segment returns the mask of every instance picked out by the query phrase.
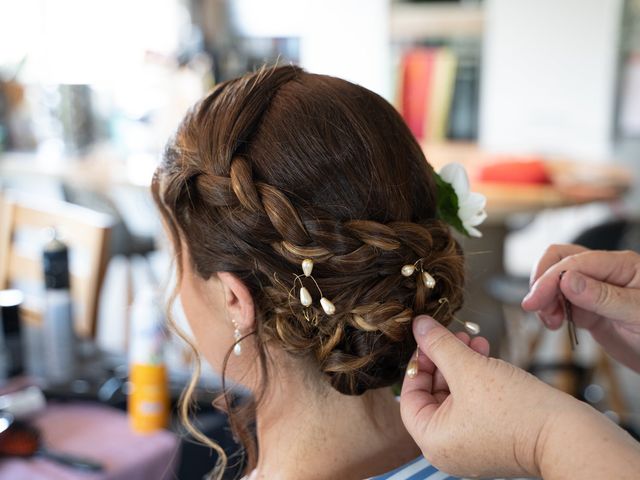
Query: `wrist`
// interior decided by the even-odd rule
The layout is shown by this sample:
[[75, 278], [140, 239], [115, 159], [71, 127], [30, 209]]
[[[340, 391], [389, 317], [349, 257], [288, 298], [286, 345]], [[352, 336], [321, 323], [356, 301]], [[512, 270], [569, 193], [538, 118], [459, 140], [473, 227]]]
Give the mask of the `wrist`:
[[545, 428], [536, 449], [536, 462], [538, 469], [537, 475], [549, 480], [572, 478], [598, 478], [635, 479], [640, 468], [640, 445], [626, 432], [596, 410], [584, 403], [567, 396], [573, 401], [567, 403], [569, 409], [562, 407]]
[[558, 454], [567, 452], [559, 447], [571, 439], [575, 439], [574, 435], [577, 426], [588, 422], [589, 417], [596, 413], [593, 409], [567, 394], [559, 392], [561, 394], [551, 402], [551, 409], [537, 433], [533, 450], [533, 471], [528, 472], [535, 476], [545, 478], [553, 478], [553, 469], [557, 466]]

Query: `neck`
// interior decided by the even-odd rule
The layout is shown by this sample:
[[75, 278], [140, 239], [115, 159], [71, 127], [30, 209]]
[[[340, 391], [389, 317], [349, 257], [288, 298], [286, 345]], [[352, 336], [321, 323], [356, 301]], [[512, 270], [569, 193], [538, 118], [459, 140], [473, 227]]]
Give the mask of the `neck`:
[[257, 412], [257, 431], [259, 450], [259, 458], [256, 477], [282, 480], [297, 478], [313, 479], [320, 478], [362, 479], [389, 471], [417, 457], [421, 453], [402, 424], [398, 403], [390, 389], [381, 389], [368, 392], [361, 396], [348, 396], [340, 394], [328, 385], [309, 385], [309, 380], [293, 373], [288, 373], [286, 378], [272, 378], [269, 392]]

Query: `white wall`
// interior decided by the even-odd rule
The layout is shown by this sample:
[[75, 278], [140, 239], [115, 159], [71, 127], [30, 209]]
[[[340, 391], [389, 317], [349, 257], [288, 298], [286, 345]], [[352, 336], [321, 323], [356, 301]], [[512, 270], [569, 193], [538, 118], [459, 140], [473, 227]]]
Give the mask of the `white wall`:
[[606, 158], [611, 152], [611, 141], [610, 137], [613, 113], [622, 0], [487, 0], [483, 58], [480, 124], [480, 144], [489, 150], [500, 151], [561, 154], [592, 158]]
[[361, 85], [381, 95], [389, 100], [392, 96], [391, 87], [392, 73], [390, 63], [390, 0], [269, 0], [235, 0], [231, 3], [233, 16], [242, 34], [257, 37], [296, 37], [300, 39], [300, 65], [310, 72], [337, 76]]
[[391, 97], [391, 79], [389, 22], [390, 8], [390, 0], [311, 0], [307, 13], [307, 26], [301, 38], [300, 53], [302, 66], [310, 72], [327, 74], [339, 77], [361, 85], [381, 95], [389, 101]]

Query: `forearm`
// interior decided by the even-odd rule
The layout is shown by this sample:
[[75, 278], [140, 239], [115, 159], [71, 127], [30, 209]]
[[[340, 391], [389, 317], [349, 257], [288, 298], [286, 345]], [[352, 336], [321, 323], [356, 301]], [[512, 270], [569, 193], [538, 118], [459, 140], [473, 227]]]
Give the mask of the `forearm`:
[[541, 476], [546, 480], [566, 479], [602, 479], [635, 480], [640, 478], [640, 445], [627, 433], [604, 416], [584, 403], [575, 401], [568, 410], [559, 412], [541, 435], [537, 453], [537, 462]]

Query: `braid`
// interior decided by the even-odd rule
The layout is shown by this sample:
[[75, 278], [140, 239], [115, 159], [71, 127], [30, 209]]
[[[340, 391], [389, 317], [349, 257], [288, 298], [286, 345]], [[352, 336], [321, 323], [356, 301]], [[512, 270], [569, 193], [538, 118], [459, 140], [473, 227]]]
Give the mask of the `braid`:
[[[431, 171], [412, 164], [405, 173], [394, 167], [392, 178], [398, 177], [398, 196], [379, 205], [393, 209], [393, 216], [382, 207], [361, 216], [369, 206], [347, 208], [345, 202], [318, 202], [305, 193], [321, 189], [313, 176], [323, 168], [314, 157], [291, 169], [291, 179], [282, 178], [289, 171], [276, 168], [280, 145], [275, 139], [287, 129], [265, 129], [274, 109], [281, 108], [280, 95], [287, 96], [302, 74], [300, 70], [287, 67], [222, 85], [190, 113], [165, 154], [162, 200], [185, 236], [196, 270], [205, 278], [220, 270], [234, 272], [248, 285], [256, 304], [256, 332], [261, 343], [273, 341], [290, 354], [314, 358], [334, 388], [345, 394], [360, 394], [369, 389], [391, 385], [399, 380], [415, 348], [410, 319], [421, 312], [437, 316], [446, 325], [462, 303], [464, 276], [462, 251], [445, 224], [434, 218], [433, 201]], [[306, 320], [298, 297], [290, 292], [304, 257], [315, 261], [314, 276], [324, 295], [334, 303], [338, 312], [329, 317], [314, 303], [311, 309], [316, 322]], [[414, 277], [401, 276], [401, 266], [418, 261], [436, 280], [436, 287], [430, 290]], [[361, 182], [354, 178], [348, 184], [342, 181], [345, 174], [335, 171], [330, 192], [348, 192]], [[266, 137], [276, 146], [272, 150], [255, 146]], [[204, 124], [210, 135], [198, 135], [193, 125]], [[294, 143], [286, 159], [302, 154]], [[412, 150], [404, 155], [424, 160], [420, 153]], [[447, 308], [439, 312], [441, 298], [447, 298]], [[224, 116], [226, 129], [213, 124]], [[380, 189], [385, 196], [394, 190], [389, 182], [386, 189]], [[354, 201], [372, 195], [370, 186], [368, 195], [353, 196]], [[419, 206], [415, 197], [422, 198], [427, 207]], [[349, 212], [344, 216], [334, 205]], [[306, 169], [309, 179], [299, 176]], [[423, 183], [413, 185], [414, 176]]]
[[[255, 306], [255, 338], [261, 382], [254, 392], [258, 404], [268, 384], [267, 344], [306, 359], [338, 392], [353, 395], [399, 382], [416, 347], [411, 330], [412, 317], [427, 312], [446, 325], [461, 305], [464, 270], [462, 251], [445, 224], [436, 219], [437, 201], [433, 173], [420, 148], [395, 109], [382, 98], [361, 87], [331, 77], [308, 74], [295, 66], [266, 69], [219, 85], [188, 112], [164, 153], [163, 161], [153, 178], [152, 192], [170, 232], [178, 257], [185, 250], [197, 276], [207, 279], [218, 272], [231, 272], [247, 286]], [[315, 260], [313, 275], [324, 295], [336, 305], [335, 315], [327, 316], [314, 300], [310, 313], [314, 321], [307, 321], [297, 296], [290, 292], [304, 257]], [[256, 465], [257, 446], [246, 428], [249, 418], [240, 423], [234, 408], [230, 409], [231, 426], [246, 448], [250, 469]], [[417, 276], [403, 277], [401, 267], [421, 259], [421, 266], [437, 280], [434, 288], [429, 290]], [[304, 276], [300, 279], [312, 293], [315, 289]], [[440, 298], [447, 298], [446, 308], [441, 308]]]
[[[205, 199], [225, 199], [225, 205], [209, 204], [210, 208], [237, 207], [248, 210], [270, 222], [276, 240], [264, 248], [288, 263], [287, 281], [277, 282], [265, 290], [275, 327], [271, 334], [290, 354], [307, 355], [311, 349], [323, 372], [329, 376], [332, 385], [343, 393], [358, 394], [369, 389], [393, 383], [404, 368], [415, 348], [410, 329], [412, 316], [422, 313], [434, 314], [440, 307], [439, 298], [447, 298], [450, 307], [439, 319], [447, 324], [461, 303], [462, 274], [452, 275], [452, 271], [461, 272], [462, 255], [459, 246], [451, 236], [447, 226], [436, 220], [421, 223], [395, 222], [384, 224], [368, 220], [332, 221], [322, 217], [326, 212], [319, 210], [314, 213], [307, 207], [298, 211], [284, 193], [272, 186], [247, 178], [252, 169], [246, 159], [236, 158], [231, 164], [232, 179], [201, 180], [196, 183], [207, 190], [197, 192]], [[302, 306], [297, 298], [289, 295], [302, 258], [313, 258], [317, 263], [315, 276], [327, 296], [332, 298], [338, 309], [338, 314], [329, 317], [320, 308], [313, 308], [318, 320], [317, 325], [310, 324], [302, 315]], [[405, 278], [399, 273], [402, 265], [415, 262], [419, 258], [423, 258], [423, 267], [438, 280], [433, 292], [414, 278]], [[400, 356], [400, 361], [393, 366], [381, 367], [390, 359]], [[389, 342], [389, 349], [380, 348], [382, 336]], [[353, 278], [362, 277], [362, 285], [353, 285]], [[345, 273], [349, 275], [349, 288], [342, 277]], [[264, 270], [265, 283], [270, 275]]]

